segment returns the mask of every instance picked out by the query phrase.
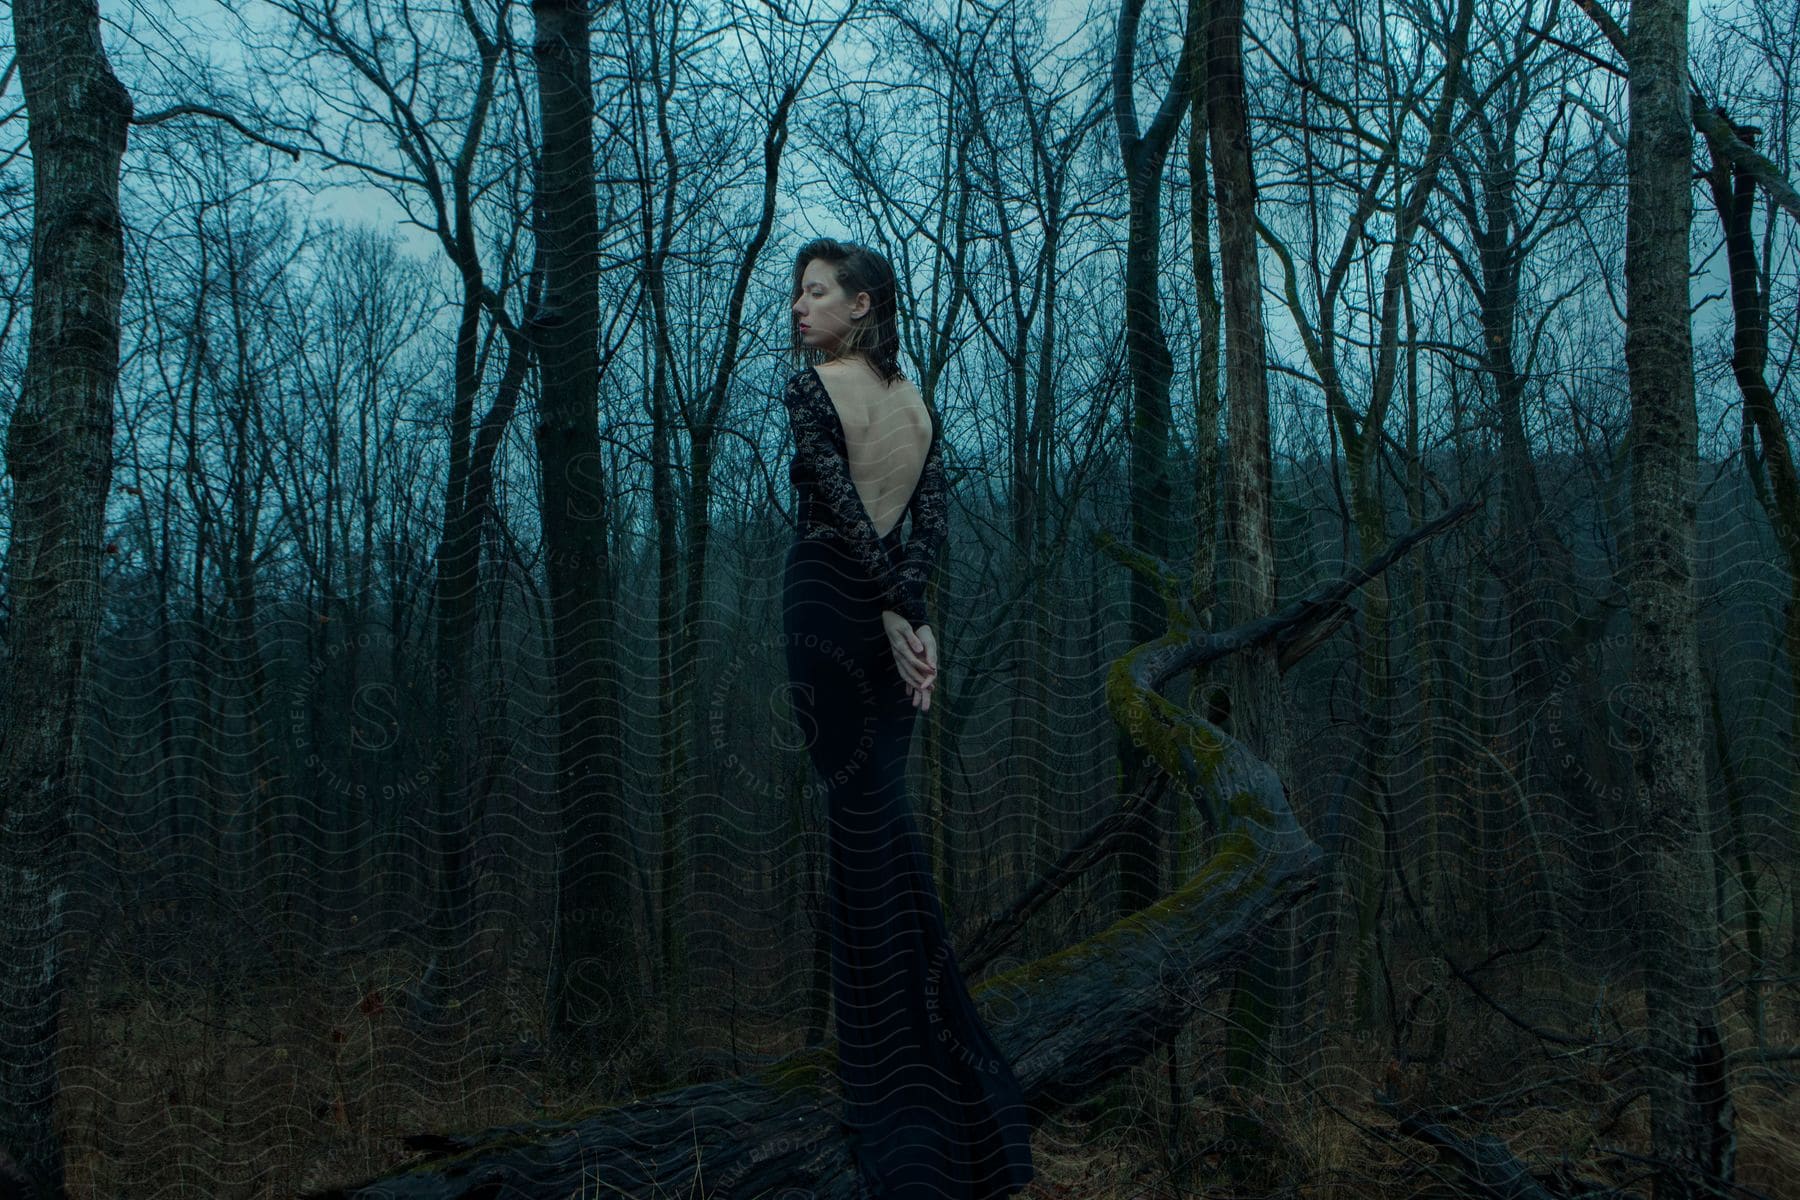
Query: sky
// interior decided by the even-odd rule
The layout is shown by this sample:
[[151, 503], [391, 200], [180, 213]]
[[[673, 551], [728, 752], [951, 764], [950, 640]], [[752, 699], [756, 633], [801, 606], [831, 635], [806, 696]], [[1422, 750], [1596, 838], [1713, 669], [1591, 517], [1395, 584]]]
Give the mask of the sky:
[[[251, 25], [271, 30], [286, 28], [287, 19], [262, 0], [101, 0], [105, 42], [128, 86], [133, 87], [140, 112], [168, 102], [137, 83], [150, 74], [163, 81], [165, 90], [188, 89], [191, 68], [180, 57], [208, 61], [229, 77], [269, 69], [266, 63], [246, 61], [244, 49]], [[288, 188], [295, 205], [319, 217], [372, 226], [398, 236], [408, 251], [425, 258], [442, 257], [434, 235], [404, 221], [400, 208], [379, 187], [366, 186], [324, 188], [310, 195], [298, 188]], [[1072, 35], [1088, 7], [1066, 2], [1049, 6], [1052, 33]], [[1723, 262], [1716, 255], [1693, 285], [1694, 298], [1724, 291]], [[1291, 321], [1278, 303], [1264, 304], [1272, 341], [1293, 343]], [[1711, 303], [1696, 313], [1697, 342], [1718, 321], [1728, 316], [1723, 304]], [[1697, 196], [1695, 215], [1696, 229], [1716, 220]], [[1265, 285], [1276, 285], [1272, 263], [1265, 268]], [[1701, 0], [1690, 0], [1690, 11], [1701, 21]], [[1148, 121], [1149, 109], [1141, 98], [1140, 121]], [[831, 212], [830, 204], [811, 206], [811, 212]], [[829, 215], [822, 222], [822, 232], [849, 232], [829, 229]], [[1175, 11], [1165, 3], [1160, 11], [1165, 18]], [[520, 5], [521, 21], [528, 20], [528, 7]], [[1622, 295], [1623, 279], [1615, 280], [1615, 289]], [[1165, 239], [1165, 257], [1175, 244]], [[305, 172], [311, 168], [283, 167], [287, 170]], [[859, 44], [845, 37], [840, 46]], [[1179, 219], [1165, 210], [1165, 219]]]

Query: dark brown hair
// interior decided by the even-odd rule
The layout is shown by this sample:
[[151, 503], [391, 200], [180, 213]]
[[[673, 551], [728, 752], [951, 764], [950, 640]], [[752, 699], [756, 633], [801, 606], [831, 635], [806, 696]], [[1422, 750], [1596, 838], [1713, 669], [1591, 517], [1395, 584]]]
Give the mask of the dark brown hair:
[[872, 303], [868, 312], [852, 324], [840, 348], [840, 355], [861, 351], [886, 384], [901, 377], [898, 359], [897, 281], [893, 267], [882, 254], [861, 244], [820, 237], [802, 245], [796, 257], [789, 303], [791, 347], [796, 360], [806, 362], [810, 349], [803, 343], [792, 306], [801, 294], [804, 272], [815, 257], [831, 264], [835, 279], [851, 298], [860, 292], [868, 292]]

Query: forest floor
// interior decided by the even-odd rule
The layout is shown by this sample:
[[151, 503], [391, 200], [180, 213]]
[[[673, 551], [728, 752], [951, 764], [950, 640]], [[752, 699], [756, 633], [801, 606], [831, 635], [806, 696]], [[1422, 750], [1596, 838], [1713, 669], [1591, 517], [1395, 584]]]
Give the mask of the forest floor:
[[[417, 961], [399, 953], [346, 958], [333, 979], [277, 982], [240, 972], [227, 987], [197, 963], [187, 975], [153, 972], [128, 983], [118, 972], [70, 991], [61, 1024], [59, 1126], [67, 1148], [69, 1196], [262, 1200], [369, 1178], [405, 1163], [401, 1135], [558, 1118], [611, 1092], [657, 1090], [661, 1031], [648, 1029], [632, 1059], [607, 1077], [557, 1085], [543, 1065], [534, 1013], [541, 982], [514, 972], [484, 995], [474, 1037], [453, 1049], [451, 1078], [426, 1070], [404, 1008]], [[1394, 1117], [1373, 1099], [1385, 1087], [1410, 1107], [1458, 1104], [1461, 1116], [1444, 1120], [1460, 1136], [1492, 1135], [1538, 1173], [1563, 1163], [1578, 1176], [1650, 1194], [1637, 1156], [1648, 1152], [1648, 1108], [1643, 1096], [1628, 1100], [1624, 1054], [1546, 1045], [1469, 999], [1454, 1015], [1454, 1035], [1438, 1062], [1401, 1064], [1384, 1038], [1368, 1032], [1328, 1039], [1305, 1086], [1262, 1088], [1245, 1104], [1233, 1104], [1221, 1082], [1219, 1024], [1201, 1015], [1177, 1043], [1187, 1082], [1179, 1120], [1172, 1122], [1166, 1051], [1122, 1074], [1085, 1102], [1048, 1119], [1033, 1135], [1038, 1177], [1021, 1200], [1218, 1200], [1241, 1198], [1436, 1200], [1453, 1196], [1453, 1173], [1425, 1143], [1393, 1136]], [[1734, 1074], [1738, 1181], [1751, 1195], [1800, 1200], [1800, 1089], [1781, 1086], [1780, 1063]], [[791, 1009], [755, 1021], [741, 1009], [729, 1014], [694, 1014], [689, 1031], [703, 1045], [754, 1047], [763, 1061], [799, 1047]], [[1790, 994], [1768, 1004], [1766, 1045], [1800, 1044], [1800, 1019]], [[1577, 1033], [1575, 997], [1533, 998], [1534, 1021]], [[1259, 1153], [1233, 1163], [1228, 1113], [1261, 1129]], [[1740, 995], [1726, 1010], [1729, 1050], [1750, 1043]], [[1642, 998], [1612, 993], [1626, 1028], [1641, 1028]], [[714, 1054], [713, 1078], [732, 1066]]]

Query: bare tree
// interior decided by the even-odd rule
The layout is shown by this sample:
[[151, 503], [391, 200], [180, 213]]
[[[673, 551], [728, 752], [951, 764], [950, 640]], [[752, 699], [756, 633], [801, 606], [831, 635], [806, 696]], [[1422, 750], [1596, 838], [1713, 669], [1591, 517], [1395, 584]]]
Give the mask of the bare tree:
[[[1511, 720], [1489, 717], [1518, 770], [1524, 803], [1542, 806], [1572, 827], [1586, 850], [1575, 865], [1573, 885], [1583, 893], [1578, 919], [1560, 902], [1560, 878], [1539, 878], [1533, 891], [1547, 902], [1517, 909], [1521, 918], [1579, 938], [1613, 907], [1606, 882], [1613, 874], [1617, 819], [1600, 793], [1575, 776], [1576, 756], [1563, 753], [1530, 714], [1565, 662], [1578, 660], [1608, 616], [1622, 604], [1609, 584], [1585, 595], [1574, 555], [1557, 526], [1556, 496], [1547, 497], [1531, 430], [1547, 400], [1545, 378], [1556, 368], [1557, 345], [1546, 335], [1560, 308], [1586, 291], [1589, 282], [1576, 272], [1559, 272], [1556, 256], [1567, 247], [1557, 235], [1582, 216], [1581, 196], [1603, 180], [1610, 164], [1607, 141], [1598, 131], [1583, 138], [1564, 114], [1560, 92], [1586, 65], [1549, 44], [1532, 0], [1520, 9], [1482, 13], [1480, 48], [1461, 77], [1465, 138], [1458, 138], [1447, 158], [1441, 201], [1420, 218], [1451, 268], [1442, 283], [1472, 302], [1478, 334], [1439, 349], [1430, 339], [1424, 348], [1449, 360], [1448, 369], [1476, 372], [1499, 444], [1499, 526], [1507, 531], [1488, 555], [1499, 586], [1509, 687], [1501, 699]], [[1490, 936], [1501, 936], [1506, 900], [1522, 886], [1496, 842], [1516, 816], [1490, 791], [1476, 829], [1479, 890]], [[1435, 726], [1441, 718], [1438, 675], [1444, 651], [1424, 629], [1416, 642], [1424, 719], [1434, 727], [1425, 739], [1427, 795], [1442, 797], [1450, 787]], [[1441, 846], [1440, 800], [1424, 816], [1433, 864]], [[1435, 902], [1443, 886], [1440, 863], [1423, 873], [1422, 885]], [[1418, 510], [1423, 482], [1409, 484], [1409, 506]]]
[[[1190, 19], [1181, 37], [1181, 51], [1159, 105], [1147, 128], [1140, 128], [1135, 94], [1144, 0], [1121, 0], [1111, 73], [1112, 105], [1129, 202], [1124, 263], [1126, 367], [1131, 387], [1131, 533], [1133, 544], [1145, 553], [1166, 558], [1172, 545], [1173, 525], [1169, 512], [1174, 493], [1169, 464], [1170, 396], [1173, 363], [1163, 325], [1158, 278], [1161, 265], [1161, 200], [1163, 169], [1180, 120], [1188, 108], [1196, 77], [1194, 62], [1205, 40], [1205, 25]], [[1150, 902], [1160, 892], [1159, 830], [1167, 824], [1165, 813], [1145, 812], [1126, 832], [1118, 852], [1118, 912], [1133, 911]], [[1134, 640], [1149, 640], [1164, 624], [1150, 580], [1140, 573], [1132, 575], [1131, 633]], [[1142, 758], [1122, 739], [1119, 748], [1122, 769], [1128, 778], [1141, 766]]]
[[286, 713], [289, 743], [310, 778], [295, 791], [304, 826], [325, 839], [321, 885], [306, 890], [313, 928], [328, 939], [347, 935], [343, 897], [355, 895], [361, 878], [358, 850], [397, 843], [436, 742], [428, 632], [422, 630], [431, 575], [431, 528], [409, 497], [428, 493], [422, 463], [436, 439], [413, 428], [427, 423], [424, 401], [440, 378], [430, 317], [432, 294], [429, 265], [402, 255], [393, 242], [367, 230], [331, 229], [318, 238], [302, 277], [274, 290], [276, 324], [290, 340], [288, 401], [271, 414], [268, 434], [282, 529], [296, 561], [304, 672]]
[[[952, 366], [968, 380], [997, 379], [998, 387], [975, 393], [975, 415], [1005, 432], [997, 487], [1004, 515], [1004, 557], [984, 573], [999, 584], [992, 603], [971, 606], [939, 633], [960, 646], [982, 646], [1009, 704], [995, 755], [1010, 871], [1000, 878], [1001, 895], [961, 896], [958, 878], [983, 849], [951, 842], [942, 783], [975, 708], [950, 697], [925, 720], [927, 772], [923, 806], [947, 908], [963, 912], [1000, 902], [1014, 881], [1034, 876], [1055, 854], [1051, 800], [1061, 773], [1056, 707], [1057, 593], [1070, 554], [1068, 536], [1086, 467], [1104, 456], [1097, 439], [1059, 439], [1056, 432], [1074, 419], [1099, 424], [1106, 414], [1106, 392], [1084, 413], [1076, 407], [1085, 367], [1102, 383], [1113, 363], [1088, 364], [1082, 308], [1068, 298], [1113, 286], [1107, 273], [1071, 261], [1099, 228], [1094, 193], [1113, 191], [1114, 180], [1082, 169], [1103, 150], [1096, 134], [1109, 114], [1101, 91], [1071, 93], [1061, 86], [1072, 61], [1052, 51], [1043, 13], [1014, 9], [962, 10], [935, 25], [911, 11], [896, 13], [898, 52], [909, 65], [875, 114], [859, 95], [818, 123], [818, 135], [842, 161], [840, 186], [855, 196], [874, 229], [872, 240], [897, 263], [922, 392], [936, 412], [950, 393], [943, 381]], [[934, 160], [910, 163], [908, 149], [926, 139], [942, 146]], [[974, 323], [974, 345], [963, 345], [956, 331], [964, 317]], [[1084, 47], [1074, 64], [1099, 53]], [[1058, 455], [1078, 446], [1084, 457]]]
[[13, 7], [14, 39], [27, 108], [34, 180], [31, 327], [25, 378], [7, 430], [5, 465], [14, 482], [14, 517], [8, 549], [10, 679], [0, 718], [0, 1025], [0, 1146], [39, 1197], [60, 1200], [65, 1191], [64, 1151], [51, 1120], [57, 1087], [57, 1030], [65, 977], [62, 932], [71, 903], [66, 875], [71, 813], [82, 793], [81, 718], [91, 679], [90, 655], [98, 632], [104, 508], [112, 478], [113, 391], [119, 370], [119, 314], [124, 276], [119, 181], [133, 101], [112, 70], [101, 41], [97, 6], [77, 0], [18, 0]]
[[[745, 19], [740, 26], [751, 46], [767, 49], [771, 68], [759, 93], [719, 108], [732, 91], [708, 76], [725, 67], [706, 56], [708, 29], [687, 24], [682, 6], [623, 7], [617, 32], [623, 84], [606, 117], [614, 126], [611, 152], [631, 159], [630, 219], [620, 219], [649, 323], [650, 475], [656, 523], [657, 651], [658, 765], [661, 848], [656, 910], [660, 992], [670, 1039], [685, 1037], [693, 966], [686, 930], [695, 897], [689, 852], [715, 844], [686, 799], [717, 764], [707, 752], [701, 695], [705, 655], [721, 646], [704, 599], [714, 575], [714, 514], [720, 487], [717, 468], [735, 383], [761, 325], [747, 315], [761, 257], [774, 231], [793, 108], [858, 5], [853, 0], [810, 46], [808, 33], [783, 17]], [[683, 103], [689, 93], [709, 96], [707, 105]]]
[[[509, 0], [499, 2], [487, 25], [472, 4], [392, 23], [380, 12], [306, 0], [267, 0], [338, 69], [338, 77], [313, 83], [315, 97], [341, 84], [352, 114], [342, 150], [314, 138], [307, 152], [330, 165], [348, 167], [389, 192], [415, 222], [434, 235], [456, 275], [459, 292], [453, 337], [449, 448], [440, 537], [435, 548], [433, 592], [438, 718], [430, 824], [435, 881], [430, 919], [434, 954], [427, 1005], [435, 1013], [466, 1012], [483, 965], [466, 951], [475, 902], [472, 845], [480, 817], [470, 776], [476, 697], [471, 686], [480, 540], [491, 515], [495, 457], [515, 411], [532, 359], [536, 269], [514, 270], [509, 249], [524, 223], [516, 210], [503, 213], [501, 280], [524, 280], [523, 317], [511, 314], [504, 290], [490, 282], [478, 217], [479, 197], [496, 189], [486, 170], [505, 174], [522, 169], [519, 160], [484, 154], [501, 101], [502, 68], [513, 64]], [[490, 408], [477, 422], [474, 406], [488, 373], [482, 356], [484, 322], [500, 334], [504, 350]], [[364, 154], [359, 145], [370, 131], [384, 136], [397, 163]]]
[[[1210, 139], [1223, 292], [1225, 385], [1228, 456], [1223, 469], [1224, 518], [1221, 556], [1227, 570], [1214, 622], [1232, 626], [1274, 609], [1280, 592], [1272, 512], [1274, 504], [1261, 268], [1257, 253], [1256, 184], [1243, 64], [1244, 14], [1242, 0], [1190, 0], [1190, 20], [1204, 24], [1205, 54], [1195, 61], [1204, 78], [1196, 89], [1195, 123]], [[1234, 979], [1227, 1066], [1231, 1084], [1247, 1094], [1261, 1088], [1277, 1050], [1292, 1048], [1299, 1005], [1294, 910], [1285, 910], [1271, 925], [1270, 934]], [[1285, 778], [1290, 768], [1289, 721], [1282, 701], [1280, 663], [1271, 647], [1250, 647], [1230, 660], [1230, 689], [1215, 719], [1227, 721], [1235, 736]], [[1204, 406], [1196, 440], [1215, 444], [1213, 405]], [[1254, 1141], [1256, 1125], [1233, 1113], [1237, 1138]], [[1198, 544], [1211, 564], [1214, 546], [1210, 521]], [[1224, 829], [1230, 813], [1220, 810], [1208, 813], [1209, 829]], [[1191, 200], [1197, 213], [1205, 211], [1205, 194], [1197, 187]], [[1215, 484], [1209, 474], [1202, 482], [1210, 498]], [[1201, 386], [1215, 386], [1210, 375]]]
[[[1310, 380], [1321, 391], [1331, 429], [1343, 444], [1350, 489], [1350, 522], [1361, 551], [1372, 556], [1387, 539], [1380, 469], [1385, 448], [1386, 421], [1396, 393], [1399, 330], [1412, 244], [1449, 147], [1473, 10], [1471, 0], [1460, 0], [1447, 29], [1420, 29], [1442, 58], [1429, 77], [1402, 84], [1381, 57], [1390, 130], [1384, 138], [1362, 127], [1351, 100], [1325, 92], [1320, 79], [1295, 79], [1303, 103], [1319, 102], [1353, 121], [1356, 140], [1370, 142], [1376, 157], [1355, 187], [1355, 205], [1331, 258], [1316, 244], [1319, 196], [1309, 198], [1314, 252], [1305, 255], [1318, 305], [1316, 318], [1308, 316], [1301, 296], [1296, 255], [1270, 226], [1259, 222], [1259, 230], [1282, 264], [1284, 297], [1313, 372]], [[1361, 652], [1362, 730], [1358, 761], [1347, 780], [1342, 829], [1322, 831], [1328, 848], [1342, 842], [1335, 867], [1347, 876], [1344, 903], [1353, 910], [1354, 930], [1345, 940], [1357, 948], [1355, 1003], [1363, 1020], [1373, 1013], [1372, 936], [1388, 858], [1378, 832], [1370, 845], [1355, 845], [1352, 821], [1367, 829], [1388, 804], [1383, 782], [1390, 768], [1395, 683], [1390, 649], [1392, 608], [1386, 580], [1376, 578], [1360, 595], [1367, 636]], [[1350, 305], [1344, 285], [1389, 187], [1392, 228], [1378, 282], [1370, 279], [1372, 363], [1364, 403], [1356, 402], [1350, 358], [1360, 350], [1339, 324], [1338, 307]], [[1431, 84], [1438, 90], [1426, 127], [1424, 152], [1414, 175], [1389, 181], [1390, 172], [1400, 176], [1408, 115], [1426, 101]], [[1312, 161], [1314, 124], [1305, 106], [1298, 117], [1309, 177], [1330, 170]], [[1292, 34], [1302, 41], [1301, 62], [1305, 63], [1303, 21], [1297, 13]]]
[[1636, 696], [1632, 849], [1649, 1040], [1645, 1064], [1650, 1091], [1656, 1198], [1729, 1195], [1734, 1171], [1735, 1137], [1718, 1003], [1720, 968], [1713, 876], [1715, 865], [1705, 796], [1694, 573], [1696, 417], [1689, 299], [1692, 139], [1687, 63], [1688, 9], [1678, 0], [1633, 0], [1627, 56], [1629, 99], [1625, 354], [1631, 394], [1631, 531], [1626, 568], [1632, 630], [1632, 682]]
[[[1771, 320], [1772, 312], [1793, 306], [1798, 296], [1793, 275], [1776, 256], [1792, 226], [1771, 202], [1765, 204], [1758, 246], [1758, 186], [1765, 178], [1727, 144], [1727, 132], [1753, 151], [1763, 142], [1784, 174], [1792, 160], [1792, 73], [1784, 66], [1800, 48], [1792, 3], [1763, 0], [1736, 17], [1726, 17], [1719, 41], [1733, 49], [1754, 48], [1757, 52], [1747, 72], [1753, 81], [1772, 81], [1775, 93], [1762, 99], [1753, 83], [1732, 88], [1748, 113], [1735, 119], [1721, 103], [1704, 106], [1720, 122], [1702, 125], [1709, 159], [1704, 176], [1721, 229], [1726, 258], [1731, 312], [1729, 367], [1743, 401], [1739, 429], [1740, 458], [1754, 496], [1767, 517], [1777, 550], [1784, 557], [1788, 593], [1783, 631], [1789, 697], [1800, 697], [1800, 475], [1779, 396], [1791, 375], [1793, 344]], [[1758, 866], [1746, 825], [1745, 788], [1727, 787], [1728, 836], [1719, 839], [1722, 871], [1729, 860], [1744, 900], [1742, 924], [1753, 977], [1745, 982], [1745, 1010], [1759, 1046], [1766, 1040], [1765, 979], [1774, 960], [1763, 922]], [[1788, 800], [1800, 794], [1800, 701], [1789, 702]], [[1768, 115], [1767, 126], [1755, 122], [1757, 110]], [[1723, 81], [1707, 90], [1724, 95]], [[1794, 945], [1800, 946], [1800, 924], [1795, 925]]]
[[558, 731], [554, 793], [558, 836], [556, 938], [550, 962], [547, 1023], [551, 1037], [592, 1061], [609, 1061], [636, 1025], [645, 1002], [633, 935], [630, 875], [621, 867], [630, 860], [617, 749], [620, 739], [617, 674], [606, 490], [599, 445], [599, 216], [596, 197], [589, 9], [581, 0], [540, 0], [534, 5], [538, 111], [542, 130], [532, 217], [544, 292], [531, 332], [542, 374], [536, 445], [542, 480], [542, 515], [553, 650], [552, 698]]

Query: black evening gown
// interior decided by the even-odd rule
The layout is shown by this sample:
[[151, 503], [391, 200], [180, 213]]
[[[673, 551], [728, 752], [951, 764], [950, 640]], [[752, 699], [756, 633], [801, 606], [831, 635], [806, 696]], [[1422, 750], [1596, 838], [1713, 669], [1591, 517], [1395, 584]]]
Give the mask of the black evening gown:
[[994, 1044], [972, 1003], [949, 941], [925, 846], [909, 804], [905, 780], [908, 752], [916, 715], [879, 617], [883, 608], [925, 625], [924, 587], [947, 531], [947, 503], [940, 460], [941, 427], [934, 412], [931, 449], [909, 505], [912, 533], [902, 546], [898, 528], [878, 538], [849, 474], [841, 422], [817, 372], [808, 367], [790, 377], [784, 397], [797, 446], [790, 476], [799, 498], [799, 530], [784, 562], [783, 629], [793, 708], [814, 766], [825, 783], [829, 850], [826, 907], [841, 1089], [862, 1195], [883, 1200], [985, 1200], [1013, 1195], [1033, 1177], [1027, 1113], [1017, 1078]]

